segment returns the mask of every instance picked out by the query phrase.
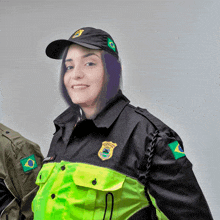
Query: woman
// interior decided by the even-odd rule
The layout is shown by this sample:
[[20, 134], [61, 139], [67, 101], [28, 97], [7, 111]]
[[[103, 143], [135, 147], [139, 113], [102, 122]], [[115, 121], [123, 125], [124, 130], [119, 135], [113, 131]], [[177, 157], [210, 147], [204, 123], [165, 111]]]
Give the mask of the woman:
[[105, 219], [124, 220], [171, 219], [175, 220], [204, 219], [212, 219], [207, 203], [192, 171], [192, 166], [184, 153], [182, 141], [176, 133], [162, 122], [150, 114], [147, 110], [135, 107], [129, 104], [129, 100], [123, 95], [120, 89], [121, 67], [117, 47], [111, 36], [107, 33], [99, 29], [87, 27], [78, 30], [67, 40], [57, 40], [48, 45], [45, 53], [51, 58], [62, 59], [61, 76], [61, 85], [63, 96], [70, 106], [67, 110], [55, 119], [56, 131], [53, 138], [48, 155], [36, 181], [40, 188], [32, 204], [35, 219], [69, 219], [100, 220]]

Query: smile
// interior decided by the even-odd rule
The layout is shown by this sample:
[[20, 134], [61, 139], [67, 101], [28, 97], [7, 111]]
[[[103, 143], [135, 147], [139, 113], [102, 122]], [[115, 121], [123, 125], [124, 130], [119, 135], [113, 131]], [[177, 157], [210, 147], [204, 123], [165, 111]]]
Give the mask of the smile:
[[88, 85], [80, 84], [78, 85], [73, 85], [72, 88], [75, 89], [85, 89], [89, 87]]

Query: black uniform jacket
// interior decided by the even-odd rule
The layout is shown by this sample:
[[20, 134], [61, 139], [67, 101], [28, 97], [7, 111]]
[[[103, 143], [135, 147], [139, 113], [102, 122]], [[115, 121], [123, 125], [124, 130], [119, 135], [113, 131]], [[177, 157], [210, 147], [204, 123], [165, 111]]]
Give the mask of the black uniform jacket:
[[[78, 107], [70, 107], [58, 117], [54, 121], [56, 128], [48, 155], [50, 162], [59, 162], [63, 160], [74, 162], [86, 163], [112, 169], [136, 179], [140, 182], [146, 185], [146, 195], [149, 193], [155, 200], [158, 207], [165, 215], [168, 219], [177, 220], [188, 220], [192, 219], [205, 220], [213, 219], [203, 194], [192, 171], [192, 165], [183, 152], [181, 157], [176, 156], [172, 151], [169, 144], [174, 142], [179, 143], [181, 149], [183, 149], [183, 144], [179, 136], [170, 128], [158, 119], [152, 115], [145, 109], [137, 108], [129, 104], [129, 100], [120, 91], [93, 120], [89, 120], [84, 117], [78, 122], [80, 115]], [[117, 144], [110, 159], [102, 160], [98, 153], [104, 141], [112, 142]], [[143, 209], [129, 219], [151, 219], [148, 209]], [[149, 166], [148, 162], [152, 162], [150, 169], [150, 173], [148, 176]], [[149, 156], [150, 158], [153, 151], [152, 161], [149, 161]], [[146, 179], [149, 175], [149, 185]]]

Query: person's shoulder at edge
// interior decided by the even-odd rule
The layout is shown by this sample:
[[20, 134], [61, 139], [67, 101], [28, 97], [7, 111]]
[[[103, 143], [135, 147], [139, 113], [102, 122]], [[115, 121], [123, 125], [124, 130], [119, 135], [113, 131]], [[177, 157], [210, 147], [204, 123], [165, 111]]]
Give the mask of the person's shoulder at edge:
[[[0, 122], [1, 137], [4, 138], [6, 143], [8, 142], [8, 143], [10, 142], [14, 148], [13, 150], [16, 152], [16, 151], [20, 149], [20, 148], [25, 146], [30, 147], [36, 151], [40, 157], [42, 154], [40, 148], [38, 144], [30, 140], [23, 136], [18, 132], [8, 127], [1, 123]], [[5, 145], [1, 146], [4, 147], [4, 146]]]
[[[3, 168], [0, 173], [1, 182], [13, 195], [11, 199], [6, 205], [3, 210], [1, 218], [2, 216], [3, 220], [6, 215], [9, 219], [13, 215], [20, 216], [19, 212], [28, 219], [32, 219], [31, 202], [38, 188], [35, 184], [35, 180], [38, 173], [42, 165], [43, 156], [40, 149], [39, 145], [31, 141], [24, 137], [19, 133], [8, 127], [0, 123], [0, 142], [1, 146], [0, 151], [0, 164]], [[16, 214], [13, 214], [13, 206], [16, 210]]]
[[37, 146], [39, 145], [31, 141], [23, 136], [18, 132], [8, 127], [1, 123], [0, 124], [0, 129], [2, 133], [2, 136], [6, 138], [14, 144], [21, 144], [23, 142], [28, 142], [35, 145], [36, 146]]

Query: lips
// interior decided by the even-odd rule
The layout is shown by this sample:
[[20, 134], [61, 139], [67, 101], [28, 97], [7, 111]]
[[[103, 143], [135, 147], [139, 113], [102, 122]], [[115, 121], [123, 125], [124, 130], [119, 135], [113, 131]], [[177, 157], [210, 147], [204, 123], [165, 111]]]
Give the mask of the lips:
[[85, 89], [89, 87], [89, 85], [83, 84], [75, 84], [77, 85], [72, 85], [71, 88], [74, 89]]

